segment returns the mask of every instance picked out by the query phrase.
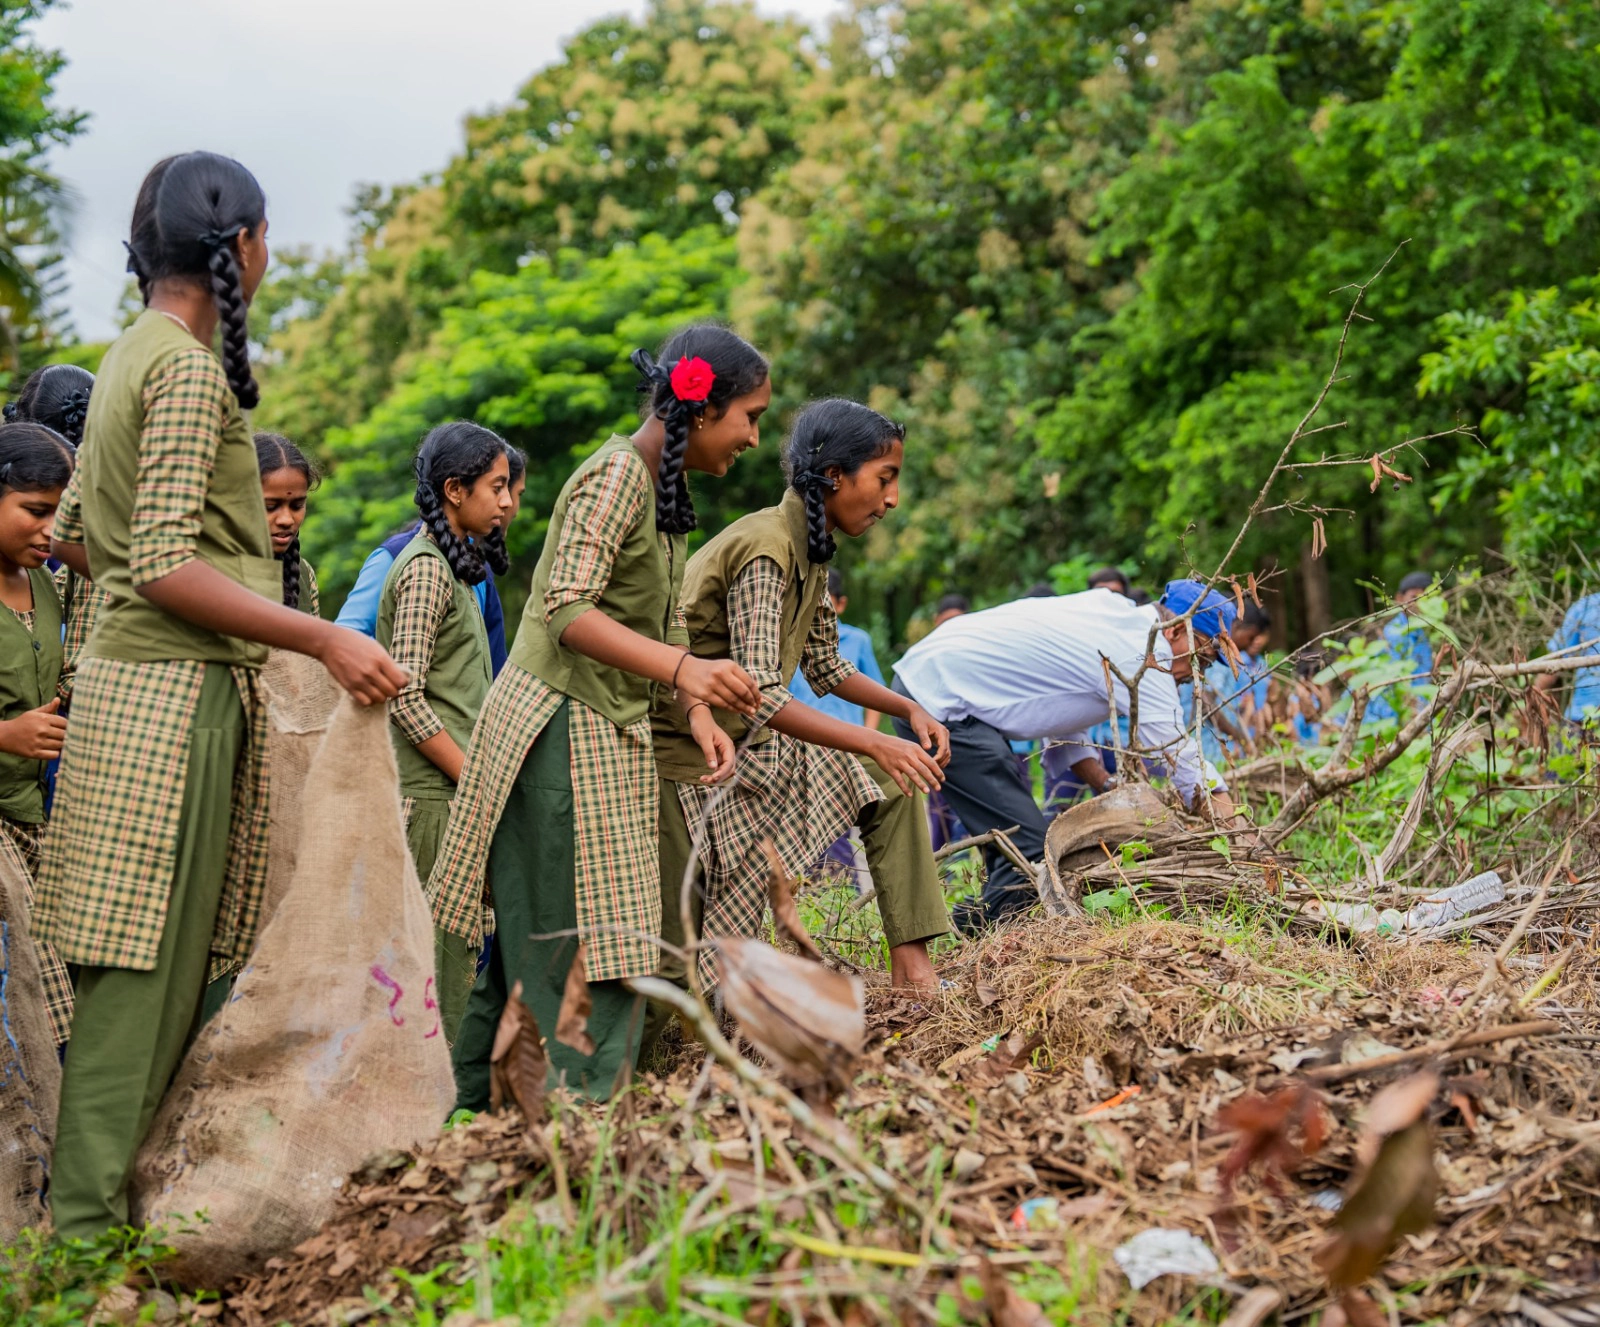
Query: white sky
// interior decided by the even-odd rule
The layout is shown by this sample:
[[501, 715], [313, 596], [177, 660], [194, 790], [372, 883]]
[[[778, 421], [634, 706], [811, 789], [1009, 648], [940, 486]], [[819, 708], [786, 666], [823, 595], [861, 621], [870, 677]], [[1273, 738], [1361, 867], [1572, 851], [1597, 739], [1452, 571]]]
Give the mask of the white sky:
[[[91, 113], [86, 133], [50, 162], [81, 196], [68, 259], [68, 308], [81, 338], [94, 341], [115, 335], [114, 312], [125, 281], [122, 244], [138, 183], [151, 164], [172, 152], [203, 148], [235, 156], [251, 168], [268, 194], [272, 243], [338, 247], [347, 233], [344, 210], [358, 182], [399, 183], [441, 167], [461, 144], [463, 116], [507, 103], [530, 74], [557, 59], [562, 41], [608, 13], [644, 11], [643, 0], [78, 0], [48, 13], [35, 28], [40, 44], [62, 50], [69, 61], [57, 83], [59, 104]], [[757, 0], [764, 13], [793, 12], [815, 23], [836, 11], [836, 0]]]

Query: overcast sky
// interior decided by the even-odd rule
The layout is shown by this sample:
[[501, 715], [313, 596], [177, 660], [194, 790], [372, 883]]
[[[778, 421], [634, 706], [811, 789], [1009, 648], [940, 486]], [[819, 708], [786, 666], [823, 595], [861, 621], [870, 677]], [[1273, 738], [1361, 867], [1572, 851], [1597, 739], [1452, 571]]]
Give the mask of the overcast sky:
[[[556, 60], [563, 40], [608, 13], [644, 11], [641, 0], [76, 0], [47, 14], [35, 29], [42, 44], [62, 50], [69, 61], [57, 84], [60, 104], [91, 113], [86, 134], [53, 157], [52, 165], [81, 196], [68, 263], [70, 312], [82, 339], [105, 339], [115, 334], [114, 312], [125, 281], [122, 244], [138, 183], [150, 165], [170, 153], [204, 147], [234, 156], [250, 167], [268, 193], [272, 243], [337, 247], [346, 236], [345, 208], [358, 182], [398, 183], [440, 167], [461, 144], [463, 116], [506, 103], [531, 72]], [[763, 12], [794, 12], [814, 22], [834, 12], [837, 0], [757, 0]]]

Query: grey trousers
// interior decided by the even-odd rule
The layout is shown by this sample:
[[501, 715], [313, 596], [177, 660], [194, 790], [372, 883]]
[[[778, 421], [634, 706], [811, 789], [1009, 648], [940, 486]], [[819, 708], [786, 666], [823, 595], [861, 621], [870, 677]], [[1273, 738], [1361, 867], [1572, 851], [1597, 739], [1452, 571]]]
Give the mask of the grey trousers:
[[[976, 835], [995, 829], [1019, 828], [1009, 836], [1029, 861], [1043, 861], [1047, 822], [1006, 739], [997, 729], [977, 719], [969, 718], [950, 723], [951, 759], [945, 772], [944, 795], [969, 834]], [[1037, 881], [1024, 877], [1004, 854], [992, 847], [983, 848], [987, 876], [979, 917], [957, 910], [954, 916], [958, 928], [968, 932], [985, 923], [996, 924], [1038, 902]], [[914, 740], [910, 726], [898, 718], [893, 720], [896, 733], [904, 739]], [[897, 675], [891, 689], [915, 700]]]

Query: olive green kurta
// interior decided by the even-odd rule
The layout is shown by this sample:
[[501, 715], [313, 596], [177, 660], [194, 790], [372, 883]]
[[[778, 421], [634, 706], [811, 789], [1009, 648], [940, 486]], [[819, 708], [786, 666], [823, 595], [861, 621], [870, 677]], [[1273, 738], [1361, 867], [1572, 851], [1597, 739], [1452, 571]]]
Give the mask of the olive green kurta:
[[[12, 612], [0, 612], [0, 721], [11, 721], [56, 699], [63, 664], [62, 615], [53, 575], [43, 567], [28, 572], [33, 601], [33, 627], [32, 631]], [[45, 796], [48, 762], [0, 752], [0, 816], [34, 826], [45, 821]]]
[[[486, 700], [429, 890], [437, 925], [454, 935], [477, 935], [486, 888], [492, 896], [498, 921], [494, 950], [474, 989], [454, 1045], [460, 1105], [484, 1105], [492, 1036], [511, 987], [519, 980], [551, 1047], [552, 1071], [592, 1095], [606, 1095], [637, 1054], [641, 1010], [621, 979], [655, 970], [660, 921], [655, 772], [647, 719], [652, 682], [605, 667], [561, 645], [559, 635], [582, 613], [595, 608], [652, 640], [683, 640], [676, 593], [683, 563], [683, 540], [656, 532], [652, 477], [630, 440], [618, 437], [604, 445], [572, 475], [557, 503], [515, 648]], [[587, 1027], [596, 1052], [585, 1058], [553, 1041], [554, 1022], [574, 941], [538, 939], [554, 930], [575, 930], [584, 942], [593, 1013]]]
[[[687, 859], [688, 826], [705, 822], [703, 938], [755, 933], [765, 912], [769, 871], [763, 844], [770, 839], [787, 871], [799, 876], [852, 824], [860, 826], [890, 947], [943, 934], [950, 925], [925, 825], [922, 797], [905, 795], [891, 777], [869, 760], [788, 737], [764, 726], [791, 698], [786, 683], [800, 667], [818, 695], [831, 691], [856, 671], [838, 653], [836, 616], [822, 598], [826, 568], [809, 562], [803, 501], [791, 490], [780, 506], [745, 516], [696, 553], [685, 572], [684, 613], [696, 656], [734, 658], [761, 688], [762, 701], [752, 719], [717, 711], [716, 720], [737, 740], [750, 728], [758, 729], [740, 759], [733, 789], [715, 793], [697, 781], [707, 768], [680, 706], [663, 701], [652, 715], [658, 766], [677, 793], [676, 808], [662, 800], [662, 909], [669, 939], [678, 934], [679, 901]], [[708, 984], [714, 976], [708, 956], [702, 974]]]
[[86, 445], [58, 516], [57, 538], [85, 545], [96, 584], [107, 593], [79, 671], [38, 889], [37, 929], [79, 968], [73, 1035], [63, 1079], [51, 1202], [59, 1235], [89, 1237], [128, 1220], [127, 1182], [134, 1156], [198, 1018], [212, 954], [235, 961], [249, 953], [259, 921], [266, 877], [265, 716], [257, 674], [267, 648], [204, 629], [165, 613], [137, 592], [198, 559], [274, 603], [281, 602], [281, 567], [272, 557], [252, 439], [217, 358], [165, 317], [147, 311], [108, 352], [90, 405]]

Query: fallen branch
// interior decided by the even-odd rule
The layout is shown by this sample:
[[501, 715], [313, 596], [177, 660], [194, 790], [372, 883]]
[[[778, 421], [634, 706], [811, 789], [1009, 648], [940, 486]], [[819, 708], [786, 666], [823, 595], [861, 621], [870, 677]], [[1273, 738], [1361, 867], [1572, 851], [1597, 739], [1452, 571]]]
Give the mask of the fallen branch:
[[627, 982], [629, 988], [648, 999], [667, 1004], [693, 1026], [707, 1051], [747, 1086], [786, 1111], [804, 1129], [874, 1187], [910, 1213], [925, 1221], [927, 1214], [917, 1194], [867, 1157], [856, 1139], [836, 1122], [819, 1116], [803, 1099], [761, 1071], [737, 1052], [723, 1036], [714, 1017], [705, 1004], [671, 982], [655, 977], [634, 977]]
[[1412, 1050], [1396, 1052], [1347, 1065], [1326, 1066], [1305, 1071], [1301, 1076], [1312, 1082], [1330, 1084], [1391, 1067], [1423, 1061], [1455, 1051], [1519, 1037], [1545, 1036], [1561, 1032], [1563, 1026], [1553, 1019], [1528, 1022], [1477, 1029], [1453, 1038], [1433, 1042]]

